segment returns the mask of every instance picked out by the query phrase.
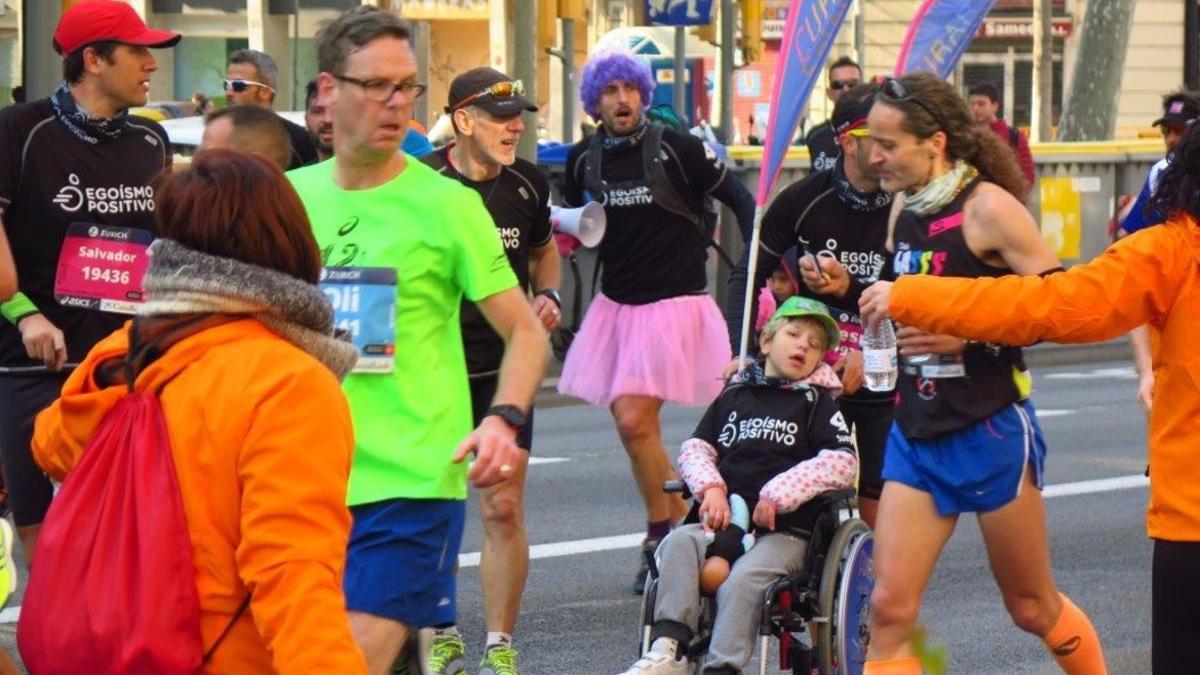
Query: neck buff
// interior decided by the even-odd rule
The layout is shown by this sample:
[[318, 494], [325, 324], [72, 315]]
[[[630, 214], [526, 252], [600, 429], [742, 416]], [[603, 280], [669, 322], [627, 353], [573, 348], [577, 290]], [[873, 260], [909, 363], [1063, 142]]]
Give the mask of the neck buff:
[[94, 117], [78, 106], [66, 82], [62, 82], [50, 98], [50, 102], [57, 118], [76, 136], [87, 143], [94, 145], [104, 141], [118, 138], [126, 128], [125, 123], [128, 117], [128, 111], [122, 111], [112, 118]]
[[915, 193], [906, 193], [904, 208], [920, 216], [926, 216], [937, 212], [953, 201], [966, 185], [978, 177], [979, 173], [975, 167], [959, 158], [950, 171], [934, 179], [922, 189]]
[[641, 141], [650, 125], [644, 115], [639, 121], [633, 132], [624, 136], [611, 135], [607, 130], [602, 128], [598, 133], [602, 133], [602, 146], [604, 150], [608, 150], [635, 145]]
[[734, 383], [756, 386], [775, 387], [790, 390], [800, 390], [807, 389], [815, 385], [827, 389], [834, 398], [838, 397], [842, 390], [842, 385], [839, 379], [830, 366], [823, 362], [808, 376], [798, 380], [789, 380], [784, 378], [768, 376], [765, 372], [765, 365], [763, 359], [759, 359], [738, 373], [730, 380]]
[[833, 177], [839, 198], [856, 211], [873, 211], [891, 205], [893, 195], [884, 191], [864, 192], [855, 188], [846, 175], [844, 168], [844, 157], [839, 156], [833, 171]]

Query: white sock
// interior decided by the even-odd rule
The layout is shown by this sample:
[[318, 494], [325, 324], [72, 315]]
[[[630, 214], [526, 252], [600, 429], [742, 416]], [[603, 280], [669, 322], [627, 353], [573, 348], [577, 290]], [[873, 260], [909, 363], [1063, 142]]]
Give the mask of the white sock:
[[677, 640], [666, 637], [659, 637], [655, 639], [650, 648], [651, 652], [667, 655], [674, 659], [678, 659], [678, 650], [679, 644]]
[[490, 648], [494, 646], [511, 646], [513, 641], [512, 635], [504, 632], [488, 632], [487, 635], [486, 648]]
[[452, 625], [442, 628], [433, 628], [433, 634], [435, 637], [450, 636], [455, 636], [459, 635], [456, 625]]

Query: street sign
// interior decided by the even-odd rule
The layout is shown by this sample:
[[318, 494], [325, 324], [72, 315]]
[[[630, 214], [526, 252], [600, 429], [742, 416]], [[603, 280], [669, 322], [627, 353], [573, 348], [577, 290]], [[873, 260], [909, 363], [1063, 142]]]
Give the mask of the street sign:
[[713, 0], [645, 0], [645, 14], [648, 24], [679, 26], [708, 25], [712, 20]]

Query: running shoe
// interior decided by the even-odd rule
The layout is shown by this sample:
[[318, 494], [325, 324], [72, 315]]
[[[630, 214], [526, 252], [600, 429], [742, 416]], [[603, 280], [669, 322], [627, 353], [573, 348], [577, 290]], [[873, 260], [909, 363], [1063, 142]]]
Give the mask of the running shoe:
[[649, 572], [649, 566], [647, 560], [647, 555], [653, 556], [661, 542], [661, 539], [647, 538], [643, 542], [641, 547], [638, 551], [638, 560], [637, 575], [632, 587], [634, 595], [641, 595], [644, 593], [647, 576]]
[[517, 650], [509, 645], [496, 645], [488, 648], [485, 653], [485, 657], [480, 664], [478, 675], [519, 675], [517, 667]]
[[466, 675], [465, 664], [465, 645], [460, 635], [456, 634], [435, 636], [431, 645], [427, 672], [431, 675]]
[[17, 568], [13, 558], [13, 548], [15, 544], [15, 535], [14, 530], [7, 518], [0, 518], [0, 607], [4, 606], [17, 588], [18, 584]]
[[678, 660], [671, 655], [654, 651], [650, 651], [620, 675], [689, 675], [689, 663], [684, 660]]

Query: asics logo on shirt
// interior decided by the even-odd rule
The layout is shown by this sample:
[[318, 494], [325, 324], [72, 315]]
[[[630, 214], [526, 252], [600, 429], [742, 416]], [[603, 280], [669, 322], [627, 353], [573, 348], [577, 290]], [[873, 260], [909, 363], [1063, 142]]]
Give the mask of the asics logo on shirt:
[[73, 213], [86, 206], [86, 212], [98, 214], [116, 214], [154, 211], [154, 192], [152, 187], [148, 185], [129, 186], [124, 184], [105, 187], [80, 187], [80, 180], [77, 174], [71, 172], [68, 176], [68, 184], [63, 186], [51, 200], [66, 212]]

